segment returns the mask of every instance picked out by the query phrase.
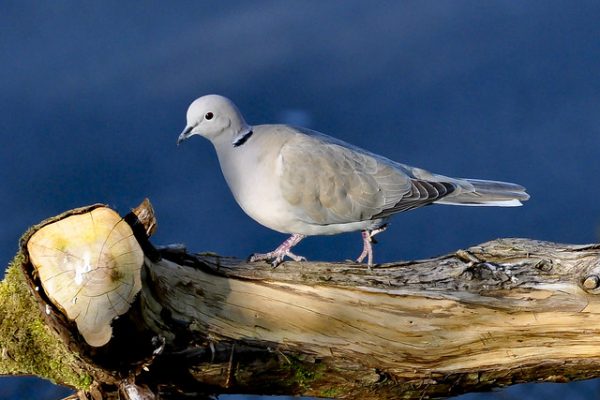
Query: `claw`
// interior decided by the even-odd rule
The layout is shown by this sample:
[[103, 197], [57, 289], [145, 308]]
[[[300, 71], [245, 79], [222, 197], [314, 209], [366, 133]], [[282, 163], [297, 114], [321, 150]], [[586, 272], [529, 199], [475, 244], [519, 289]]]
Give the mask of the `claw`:
[[293, 260], [298, 262], [302, 261], [306, 261], [306, 257], [298, 256], [291, 252], [291, 248], [300, 242], [305, 236], [300, 234], [293, 234], [276, 249], [270, 252], [262, 254], [257, 253], [253, 254], [248, 258], [249, 262], [262, 261], [264, 260], [268, 261], [270, 260], [273, 268], [277, 267], [277, 266], [283, 262], [285, 257], [288, 257]]

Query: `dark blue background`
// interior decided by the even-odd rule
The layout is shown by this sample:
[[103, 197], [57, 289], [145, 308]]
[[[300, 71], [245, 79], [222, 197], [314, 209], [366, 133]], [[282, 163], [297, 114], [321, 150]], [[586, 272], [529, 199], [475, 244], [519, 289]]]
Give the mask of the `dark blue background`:
[[[0, 207], [2, 211], [0, 258], [7, 263], [16, 252], [18, 238], [30, 225], [68, 209], [96, 202], [108, 203], [124, 214], [148, 195], [154, 205], [159, 222], [155, 244], [182, 242], [194, 249], [244, 257], [255, 251], [269, 251], [285, 238], [251, 221], [235, 203], [222, 177], [211, 144], [196, 137], [178, 148], [174, 144], [184, 124], [187, 105], [200, 94], [219, 93], [234, 99], [249, 123], [297, 122], [396, 160], [451, 176], [509, 180], [525, 185], [533, 198], [522, 209], [429, 207], [395, 217], [375, 250], [376, 262], [433, 256], [498, 237], [515, 236], [574, 243], [598, 241], [600, 144], [600, 3], [582, 1], [322, 2], [316, 1], [106, 2], [4, 2], [0, 8], [0, 123], [3, 144], [0, 148]], [[310, 259], [337, 260], [356, 257], [362, 247], [359, 233], [308, 239], [296, 251]], [[550, 389], [531, 385], [501, 392], [503, 396], [583, 394], [584, 398], [598, 392], [596, 381]], [[19, 398], [16, 379], [0, 379], [0, 398]], [[35, 398], [56, 398], [59, 394], [39, 394]]]

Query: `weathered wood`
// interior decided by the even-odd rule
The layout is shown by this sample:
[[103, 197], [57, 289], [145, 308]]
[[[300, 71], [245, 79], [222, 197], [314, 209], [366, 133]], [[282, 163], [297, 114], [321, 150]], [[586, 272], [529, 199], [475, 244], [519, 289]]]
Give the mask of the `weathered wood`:
[[[597, 297], [598, 287], [589, 281], [600, 274], [600, 245], [575, 246], [520, 239], [503, 239], [434, 259], [382, 265], [370, 271], [353, 263], [287, 263], [275, 269], [212, 255], [178, 257], [165, 252], [164, 256], [178, 262], [160, 261], [148, 269], [150, 284], [141, 292], [146, 321], [161, 321], [153, 327], [171, 340], [177, 340], [171, 325], [157, 315], [167, 315], [179, 324], [190, 324], [190, 330], [215, 341], [230, 340], [247, 344], [262, 344], [284, 353], [308, 355], [327, 369], [355, 371], [336, 393], [345, 397], [364, 398], [369, 392], [375, 397], [403, 397], [440, 396], [527, 381], [561, 381], [598, 376], [600, 357], [596, 336], [600, 331], [600, 316]], [[329, 377], [324, 372], [303, 394], [322, 395], [334, 386], [328, 384]]]
[[[152, 216], [144, 229], [134, 229], [146, 256], [142, 273], [142, 290], [131, 311], [113, 323], [113, 337], [106, 347], [95, 349], [82, 343], [74, 325], [64, 320], [53, 305], [50, 315], [64, 338], [77, 343], [69, 347], [87, 364], [97, 392], [108, 393], [111, 385], [143, 390], [144, 384], [164, 398], [175, 397], [183, 392], [199, 394], [232, 393], [296, 394], [342, 398], [417, 398], [438, 397], [532, 381], [564, 382], [600, 376], [600, 349], [595, 342], [600, 329], [600, 245], [566, 245], [522, 239], [497, 240], [434, 259], [385, 264], [371, 270], [354, 263], [287, 262], [274, 269], [265, 263], [247, 263], [236, 259], [209, 254], [190, 255], [177, 246], [156, 250], [140, 234], [156, 224]], [[35, 297], [38, 304], [47, 300], [43, 294]], [[124, 358], [124, 350], [135, 353]]]

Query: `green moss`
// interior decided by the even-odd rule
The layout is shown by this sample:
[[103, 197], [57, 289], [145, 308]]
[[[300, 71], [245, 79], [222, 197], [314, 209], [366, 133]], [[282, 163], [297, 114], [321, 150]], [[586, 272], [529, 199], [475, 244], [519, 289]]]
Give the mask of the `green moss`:
[[77, 370], [78, 360], [55, 335], [50, 332], [42, 320], [39, 309], [33, 296], [30, 292], [21, 269], [21, 265], [24, 259], [20, 252], [10, 264], [6, 271], [4, 280], [0, 284], [0, 374], [12, 375], [31, 374], [44, 378], [56, 383], [80, 389], [86, 389], [91, 383], [91, 377], [87, 374]]
[[289, 364], [285, 364], [285, 368], [290, 370], [293, 378], [298, 385], [303, 388], [310, 388], [312, 382], [322, 377], [323, 373], [322, 373], [324, 366], [320, 364], [304, 362], [294, 357], [289, 357], [288, 355]]
[[342, 391], [336, 388], [327, 388], [329, 389], [322, 390], [319, 395], [319, 397], [328, 398], [335, 398], [339, 397], [342, 392]]

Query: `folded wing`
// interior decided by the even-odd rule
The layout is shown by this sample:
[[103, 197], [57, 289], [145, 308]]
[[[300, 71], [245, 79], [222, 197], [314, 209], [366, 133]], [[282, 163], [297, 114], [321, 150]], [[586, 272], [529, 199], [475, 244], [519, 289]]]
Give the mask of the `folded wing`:
[[432, 203], [453, 192], [456, 186], [453, 182], [443, 182], [438, 179], [444, 177], [427, 173], [430, 180], [420, 179], [412, 174], [413, 169], [367, 152], [331, 138], [314, 135], [310, 136], [299, 134], [291, 139], [281, 148], [279, 169], [282, 194], [300, 219], [308, 223], [324, 225], [348, 223], [383, 218], [396, 213]]

